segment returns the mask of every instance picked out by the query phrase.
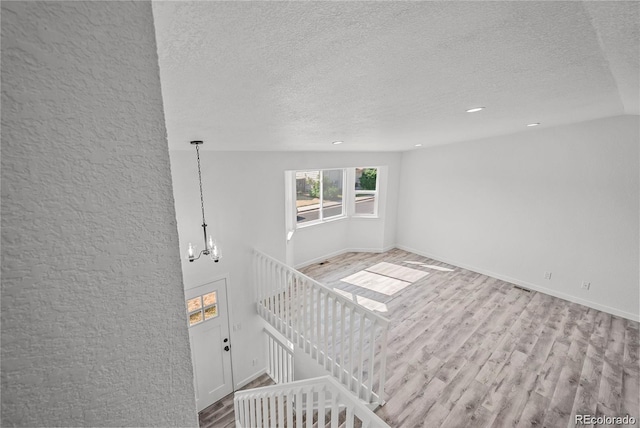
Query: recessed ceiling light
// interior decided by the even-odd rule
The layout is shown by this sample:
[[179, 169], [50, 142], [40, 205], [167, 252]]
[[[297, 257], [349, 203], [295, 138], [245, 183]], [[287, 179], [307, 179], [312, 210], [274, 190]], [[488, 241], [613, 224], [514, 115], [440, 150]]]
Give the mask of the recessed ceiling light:
[[343, 144], [343, 141], [335, 141], [331, 144], [336, 145]]
[[415, 147], [422, 147], [422, 144], [415, 144]]
[[526, 127], [534, 127], [540, 125], [540, 123], [531, 123], [526, 125], [528, 126]]
[[485, 109], [485, 107], [475, 107], [477, 108], [472, 108], [465, 111], [469, 113], [478, 112]]

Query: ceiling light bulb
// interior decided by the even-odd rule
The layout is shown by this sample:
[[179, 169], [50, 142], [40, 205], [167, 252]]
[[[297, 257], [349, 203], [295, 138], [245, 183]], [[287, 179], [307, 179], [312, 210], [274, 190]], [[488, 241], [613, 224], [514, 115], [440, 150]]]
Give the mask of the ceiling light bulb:
[[478, 112], [482, 110], [486, 108], [484, 107], [475, 107], [477, 108], [472, 108], [465, 111], [469, 113]]
[[422, 147], [422, 144], [415, 144], [415, 147]]
[[526, 125], [528, 126], [526, 127], [534, 127], [540, 125], [540, 123], [531, 123]]
[[336, 145], [338, 145], [343, 143], [343, 141], [335, 141], [331, 144]]

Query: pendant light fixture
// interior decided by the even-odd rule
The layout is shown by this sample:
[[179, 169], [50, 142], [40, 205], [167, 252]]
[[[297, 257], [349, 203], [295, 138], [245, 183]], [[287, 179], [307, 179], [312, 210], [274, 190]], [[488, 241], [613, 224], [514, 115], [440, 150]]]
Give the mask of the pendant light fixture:
[[195, 140], [190, 143], [195, 146], [196, 150], [198, 170], [199, 184], [201, 204], [202, 214], [202, 224], [204, 240], [204, 248], [196, 258], [194, 254], [196, 247], [189, 243], [188, 256], [189, 261], [192, 262], [198, 259], [203, 255], [209, 255], [214, 262], [218, 262], [220, 258], [220, 251], [216, 243], [210, 234], [207, 240], [207, 225], [205, 220], [205, 216], [203, 196], [201, 172], [199, 150], [199, 145], [203, 145], [203, 141]]

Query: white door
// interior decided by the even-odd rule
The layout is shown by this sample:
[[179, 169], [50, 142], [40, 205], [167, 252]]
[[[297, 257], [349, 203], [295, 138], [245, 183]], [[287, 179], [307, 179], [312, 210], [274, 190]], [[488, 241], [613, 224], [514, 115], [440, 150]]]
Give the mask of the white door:
[[197, 411], [199, 412], [233, 391], [228, 311], [225, 278], [186, 291], [190, 341], [193, 361]]

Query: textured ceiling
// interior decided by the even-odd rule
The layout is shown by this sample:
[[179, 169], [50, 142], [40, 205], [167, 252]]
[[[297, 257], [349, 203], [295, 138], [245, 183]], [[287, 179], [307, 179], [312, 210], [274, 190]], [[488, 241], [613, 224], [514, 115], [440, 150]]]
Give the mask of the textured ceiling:
[[[544, 127], [622, 114], [638, 114], [640, 67], [640, 3], [631, 2], [168, 2], [153, 3], [164, 105], [170, 149], [191, 150], [190, 139], [204, 139], [208, 150], [297, 150], [406, 151], [421, 143], [424, 147], [521, 131], [531, 122], [541, 122]], [[464, 110], [478, 105], [487, 109], [471, 115]], [[337, 139], [346, 142], [338, 147], [330, 144]]]

